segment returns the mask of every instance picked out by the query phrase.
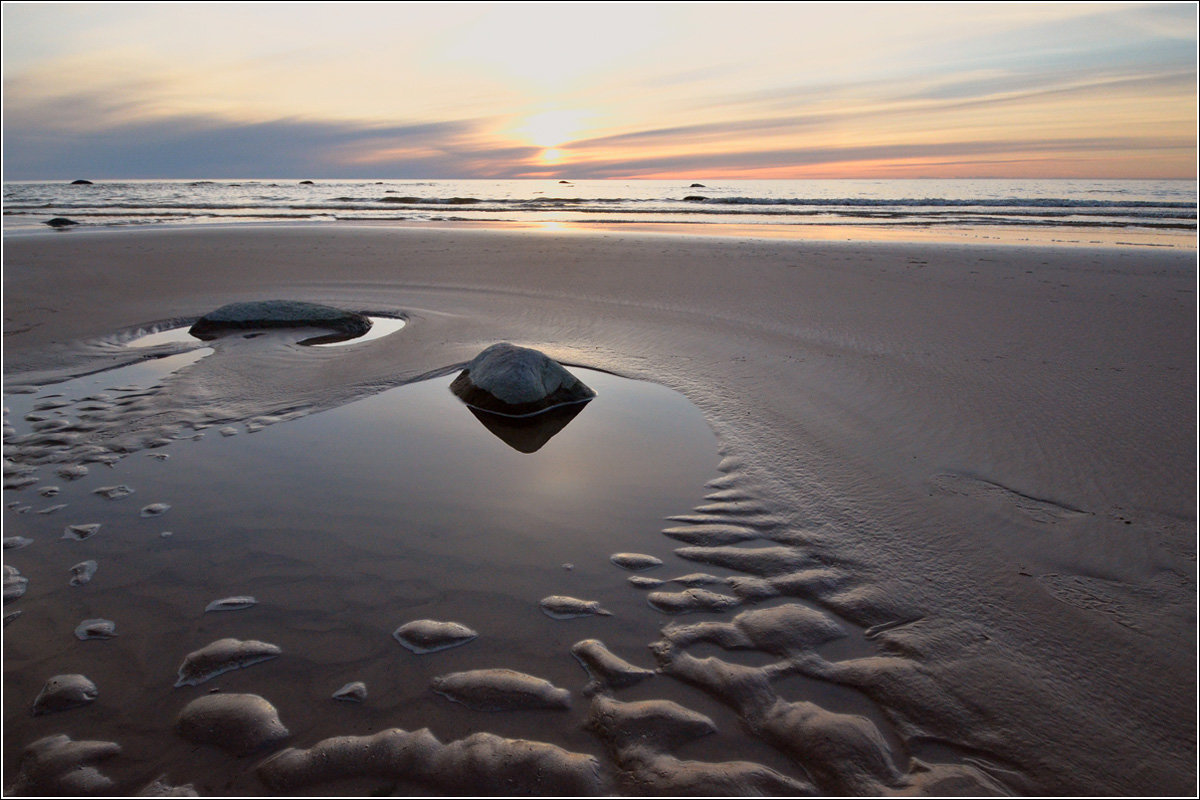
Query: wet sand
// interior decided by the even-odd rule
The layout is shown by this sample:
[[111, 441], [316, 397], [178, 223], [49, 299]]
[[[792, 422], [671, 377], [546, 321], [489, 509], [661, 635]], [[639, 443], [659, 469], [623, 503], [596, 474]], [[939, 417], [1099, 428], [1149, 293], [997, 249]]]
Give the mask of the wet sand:
[[[1195, 254], [1154, 249], [743, 240], [674, 236], [318, 226], [53, 233], [4, 241], [4, 360], [6, 407], [23, 397], [52, 405], [10, 421], [15, 435], [57, 436], [52, 383], [138, 364], [148, 355], [190, 360], [152, 393], [70, 404], [109, 403], [78, 436], [40, 453], [18, 443], [4, 512], [5, 536], [34, 539], [3, 554], [29, 586], [4, 612], [23, 612], [5, 627], [5, 787], [62, 787], [23, 747], [52, 734], [121, 745], [82, 754], [124, 794], [163, 778], [211, 794], [413, 791], [461, 793], [502, 785], [542, 793], [878, 793], [1191, 794], [1196, 782]], [[539, 580], [536, 534], [490, 594], [486, 569], [447, 589], [379, 568], [414, 555], [354, 542], [361, 586], [329, 579], [311, 596], [295, 592], [323, 563], [320, 543], [269, 521], [298, 492], [321, 492], [320, 461], [297, 487], [264, 466], [229, 481], [218, 445], [255, 465], [256, 435], [326, 442], [341, 411], [452, 375], [484, 347], [502, 340], [538, 348], [564, 363], [655, 383], [687, 398], [715, 436], [711, 461], [696, 455], [680, 490], [653, 529], [626, 531], [586, 552], [576, 584]], [[226, 303], [282, 296], [407, 320], [399, 332], [355, 347], [302, 350], [286, 340], [229, 341], [210, 358], [197, 343], [131, 349], [125, 343], [147, 332], [181, 326]], [[277, 709], [288, 736], [250, 699], [192, 714], [232, 714], [248, 755], [197, 741], [176, 715], [215, 685], [234, 697], [260, 695]], [[226, 636], [281, 646], [282, 655], [175, 689], [184, 656]], [[391, 638], [399, 624], [420, 618], [467, 624], [481, 638], [420, 656]], [[30, 710], [48, 678], [79, 673], [100, 687], [92, 705], [34, 716]], [[215, 550], [188, 545], [188, 509], [229, 507], [230, 522]], [[415, 548], [445, 575], [480, 554], [469, 537]], [[612, 614], [553, 619], [537, 603], [562, 596], [599, 604]], [[138, 597], [118, 614], [79, 598], [107, 587]], [[621, 511], [635, 487], [617, 485], [602, 501], [623, 528], [641, 524]], [[73, 633], [81, 621], [114, 620], [116, 638], [81, 642]], [[599, 554], [652, 554], [665, 564], [630, 572]], [[360, 678], [372, 669], [362, 704], [329, 699], [338, 687]], [[100, 522], [86, 541], [51, 541], [44, 531]], [[586, 408], [544, 447], [566, 447], [594, 412]], [[151, 720], [121, 712], [149, 692], [163, 712]], [[361, 616], [351, 630], [320, 616], [341, 602]], [[240, 546], [254, 554], [253, 580], [231, 581]], [[249, 594], [258, 605], [204, 614], [206, 603]], [[363, 517], [352, 497], [326, 497], [331, 516]], [[145, 573], [147, 539], [178, 549]], [[72, 568], [95, 555], [98, 566], [85, 585], [71, 587]], [[153, 477], [152, 467], [191, 476], [188, 491]], [[36, 512], [63, 501], [37, 492], [55, 483], [72, 503], [44, 516]], [[440, 506], [455, 531], [470, 527], [469, 512]], [[89, 672], [101, 647], [129, 656]], [[111, 500], [92, 491], [125, 483], [136, 493]], [[83, 464], [90, 473], [74, 483], [55, 470]], [[212, 587], [197, 607], [185, 586]], [[475, 600], [488, 612], [463, 620]], [[122, 456], [108, 475], [104, 454]], [[502, 647], [482, 648], [500, 630]]]

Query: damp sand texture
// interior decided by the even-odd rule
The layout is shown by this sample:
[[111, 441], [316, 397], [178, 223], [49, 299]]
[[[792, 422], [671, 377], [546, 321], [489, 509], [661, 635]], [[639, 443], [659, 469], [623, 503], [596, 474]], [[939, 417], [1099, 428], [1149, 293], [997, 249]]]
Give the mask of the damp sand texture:
[[[66, 794], [192, 785], [200, 794], [531, 793], [1145, 794], [1190, 795], [1195, 787], [1195, 255], [1142, 248], [1103, 249], [698, 239], [675, 236], [320, 228], [46, 234], [5, 240], [5, 438], [10, 450], [5, 495], [4, 763], [5, 789]], [[513, 447], [448, 393], [449, 381], [482, 349], [499, 341], [538, 348], [585, 377], [598, 396], [529, 454]], [[407, 323], [389, 336], [332, 348], [304, 346], [288, 334], [127, 347], [145, 333], [180, 327], [227, 303], [279, 297], [322, 303]], [[279, 655], [232, 666], [199, 685], [175, 685], [186, 656], [226, 639], [278, 647]], [[492, 696], [488, 677], [514, 673], [568, 701], [478, 710], [436, 692], [455, 675], [464, 696]], [[462, 645], [418, 654], [391, 635], [417, 619], [461, 624], [479, 635]], [[89, 703], [34, 715], [34, 702], [53, 677], [79, 675], [97, 689]], [[550, 596], [597, 603], [609, 613], [551, 618], [538, 603]], [[197, 717], [234, 733], [235, 753], [194, 732]], [[663, 564], [635, 573], [610, 560], [624, 553], [651, 556]], [[111, 620], [116, 637], [79, 640], [76, 627]], [[362, 702], [339, 702], [330, 695], [357, 681], [369, 688]], [[386, 486], [406, 486], [407, 510], [381, 501]], [[211, 602], [242, 596], [255, 605], [205, 613]], [[645, 384], [654, 401], [623, 395], [622, 378]], [[233, 701], [188, 708], [217, 687]], [[77, 564], [96, 562], [88, 582], [71, 586]], [[135, 493], [111, 500], [93, 490], [120, 485]]]

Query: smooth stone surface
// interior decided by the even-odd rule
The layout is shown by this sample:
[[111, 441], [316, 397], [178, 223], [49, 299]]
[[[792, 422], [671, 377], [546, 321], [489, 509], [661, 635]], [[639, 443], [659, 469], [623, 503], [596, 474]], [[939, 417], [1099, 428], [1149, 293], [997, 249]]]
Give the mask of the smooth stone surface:
[[92, 681], [80, 674], [64, 674], [51, 677], [46, 683], [33, 704], [33, 714], [38, 715], [68, 710], [87, 705], [94, 701], [98, 695], [98, 689]]
[[454, 673], [436, 677], [430, 682], [435, 692], [453, 701], [478, 711], [506, 711], [526, 709], [568, 709], [570, 694], [567, 690], [556, 687], [544, 679], [507, 669], [483, 669]]
[[505, 416], [521, 417], [540, 413], [562, 405], [585, 402], [596, 396], [594, 392], [560, 365], [539, 351], [500, 342], [489, 347], [476, 356], [451, 384], [451, 391], [469, 406], [488, 412]]
[[599, 601], [588, 601], [566, 596], [555, 595], [543, 598], [539, 604], [544, 613], [548, 616], [555, 619], [568, 619], [586, 616], [612, 616], [610, 612], [601, 607]]
[[466, 644], [477, 637], [478, 633], [464, 625], [454, 622], [446, 622], [425, 619], [409, 622], [397, 628], [392, 635], [399, 643], [416, 654], [426, 654]]
[[34, 540], [21, 536], [13, 536], [3, 538], [3, 549], [7, 550], [12, 549], [20, 549], [25, 547], [32, 543]]
[[218, 693], [199, 697], [187, 704], [176, 719], [176, 730], [184, 739], [197, 744], [213, 745], [237, 756], [246, 755], [287, 738], [290, 734], [280, 719], [274, 706], [259, 695]]
[[270, 300], [227, 304], [200, 318], [189, 330], [190, 334], [202, 340], [213, 339], [227, 331], [253, 329], [310, 327], [326, 329], [334, 332], [331, 336], [309, 338], [306, 343], [343, 340], [363, 336], [372, 325], [366, 316], [323, 305], [299, 301], [281, 300]]
[[279, 656], [283, 651], [275, 645], [255, 640], [244, 641], [231, 638], [223, 638], [187, 655], [179, 668], [176, 686], [197, 685], [226, 672], [256, 664]]

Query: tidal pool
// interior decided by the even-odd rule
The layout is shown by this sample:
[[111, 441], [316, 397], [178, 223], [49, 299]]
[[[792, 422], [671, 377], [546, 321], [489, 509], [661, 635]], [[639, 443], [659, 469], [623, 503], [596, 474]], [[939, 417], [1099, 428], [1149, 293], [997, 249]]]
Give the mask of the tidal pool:
[[[44, 463], [30, 473], [39, 481], [5, 492], [6, 536], [22, 535], [33, 542], [4, 556], [29, 582], [25, 594], [4, 609], [22, 612], [4, 628], [5, 770], [15, 772], [21, 747], [52, 734], [119, 743], [123, 752], [98, 766], [121, 790], [136, 791], [161, 775], [207, 793], [265, 793], [252, 768], [256, 761], [187, 742], [172, 731], [176, 715], [190, 701], [213, 690], [260, 694], [274, 704], [291, 734], [286, 744], [306, 747], [325, 737], [427, 727], [444, 742], [481, 732], [553, 743], [572, 751], [600, 755], [604, 746], [582, 727], [589, 703], [579, 692], [589, 678], [569, 651], [575, 643], [593, 638], [638, 667], [654, 668], [648, 645], [666, 622], [609, 556], [626, 551], [654, 556], [665, 563], [645, 574], [670, 579], [697, 569], [672, 553], [679, 543], [661, 535], [665, 518], [701, 503], [718, 462], [717, 442], [696, 407], [667, 388], [571, 366], [598, 397], [538, 424], [513, 426], [480, 417], [449, 393], [450, 376], [394, 388], [335, 408], [264, 427], [212, 426], [198, 436], [88, 464], [88, 474], [69, 480], [55, 473], [62, 464]], [[72, 419], [89, 407], [110, 402], [207, 355], [202, 350], [101, 373], [5, 398], [11, 439], [50, 419]], [[452, 672], [512, 668], [572, 691], [570, 709], [483, 713], [431, 692], [431, 679]], [[219, 675], [200, 686], [174, 686], [184, 656], [222, 638], [263, 641], [281, 647], [281, 656]], [[463, 646], [417, 656], [391, 638], [396, 627], [419, 618], [459, 622], [480, 634]], [[726, 724], [691, 752], [719, 761], [736, 740], [740, 757], [785, 766], [765, 745], [744, 742], [729, 711], [694, 696], [688, 702]], [[83, 674], [98, 686], [98, 698], [86, 707], [34, 717], [31, 704], [48, 677]], [[538, 602], [556, 594], [600, 603], [611, 615], [551, 619]], [[74, 634], [82, 620], [115, 622], [116, 637], [83, 641]], [[364, 703], [333, 701], [338, 688], [359, 680], [368, 688]], [[218, 599], [247, 596], [257, 603], [222, 613], [204, 613]], [[100, 529], [82, 541], [62, 537], [66, 526], [100, 523]], [[86, 560], [96, 562], [90, 581], [72, 586], [73, 567]], [[628, 690], [633, 696], [664, 697], [661, 687]], [[96, 492], [117, 485], [133, 491]]]

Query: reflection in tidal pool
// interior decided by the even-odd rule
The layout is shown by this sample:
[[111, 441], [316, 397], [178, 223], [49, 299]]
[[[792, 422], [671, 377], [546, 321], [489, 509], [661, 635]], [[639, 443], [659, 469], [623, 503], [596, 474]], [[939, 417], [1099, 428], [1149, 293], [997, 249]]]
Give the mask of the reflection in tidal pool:
[[[38, 468], [39, 483], [7, 494], [6, 522], [34, 543], [5, 556], [29, 581], [27, 594], [4, 610], [24, 612], [5, 629], [5, 770], [14, 770], [20, 748], [43, 736], [68, 730], [73, 738], [119, 742], [123, 753], [102, 770], [133, 791], [164, 772], [174, 784], [191, 782], [203, 793], [261, 793], [250, 764], [189, 743], [172, 733], [174, 718], [187, 703], [213, 689], [262, 695], [275, 705], [298, 747], [329, 736], [428, 727], [444, 742], [481, 731], [554, 743], [578, 752], [600, 753], [600, 744], [582, 728], [585, 702], [566, 710], [482, 714], [430, 691], [431, 678], [454, 671], [505, 668], [536, 675], [577, 694], [587, 678], [569, 651], [574, 643], [594, 637], [643, 668], [654, 666], [646, 647], [664, 623], [608, 556], [629, 550], [667, 560], [664, 570], [695, 571], [671, 552], [676, 543], [660, 535], [664, 518], [698, 504], [717, 465], [716, 442], [696, 407], [664, 388], [573, 367], [598, 397], [539, 426], [503, 431], [478, 419], [449, 392], [450, 377], [395, 388], [344, 406], [235, 436], [208, 435], [91, 467], [87, 477], [65, 482], [50, 465]], [[224, 637], [268, 642], [282, 649], [280, 657], [223, 674], [201, 687], [173, 688], [183, 656]], [[417, 619], [456, 621], [480, 634], [463, 646], [418, 657], [390, 636], [399, 625]], [[99, 687], [99, 698], [86, 708], [35, 718], [28, 709], [47, 677], [83, 673]], [[112, 372], [9, 398], [10, 424], [23, 434], [29, 409], [54, 393], [73, 403], [127, 379]], [[612, 615], [553, 620], [538, 605], [552, 594], [600, 602]], [[113, 620], [120, 635], [104, 641], [80, 641], [72, 633], [83, 619]], [[331, 701], [337, 688], [358, 680], [369, 688], [365, 703]], [[257, 604], [220, 614], [203, 612], [214, 600], [253, 595]], [[64, 525], [102, 523], [97, 534], [82, 542], [61, 539]], [[88, 559], [99, 565], [87, 585], [70, 586], [71, 566]], [[118, 483], [134, 489], [132, 498], [108, 500], [93, 490]], [[170, 507], [164, 515], [143, 517], [138, 510], [160, 502]], [[51, 500], [37, 493], [51, 484], [60, 490]], [[52, 502], [66, 507], [39, 515]]]

